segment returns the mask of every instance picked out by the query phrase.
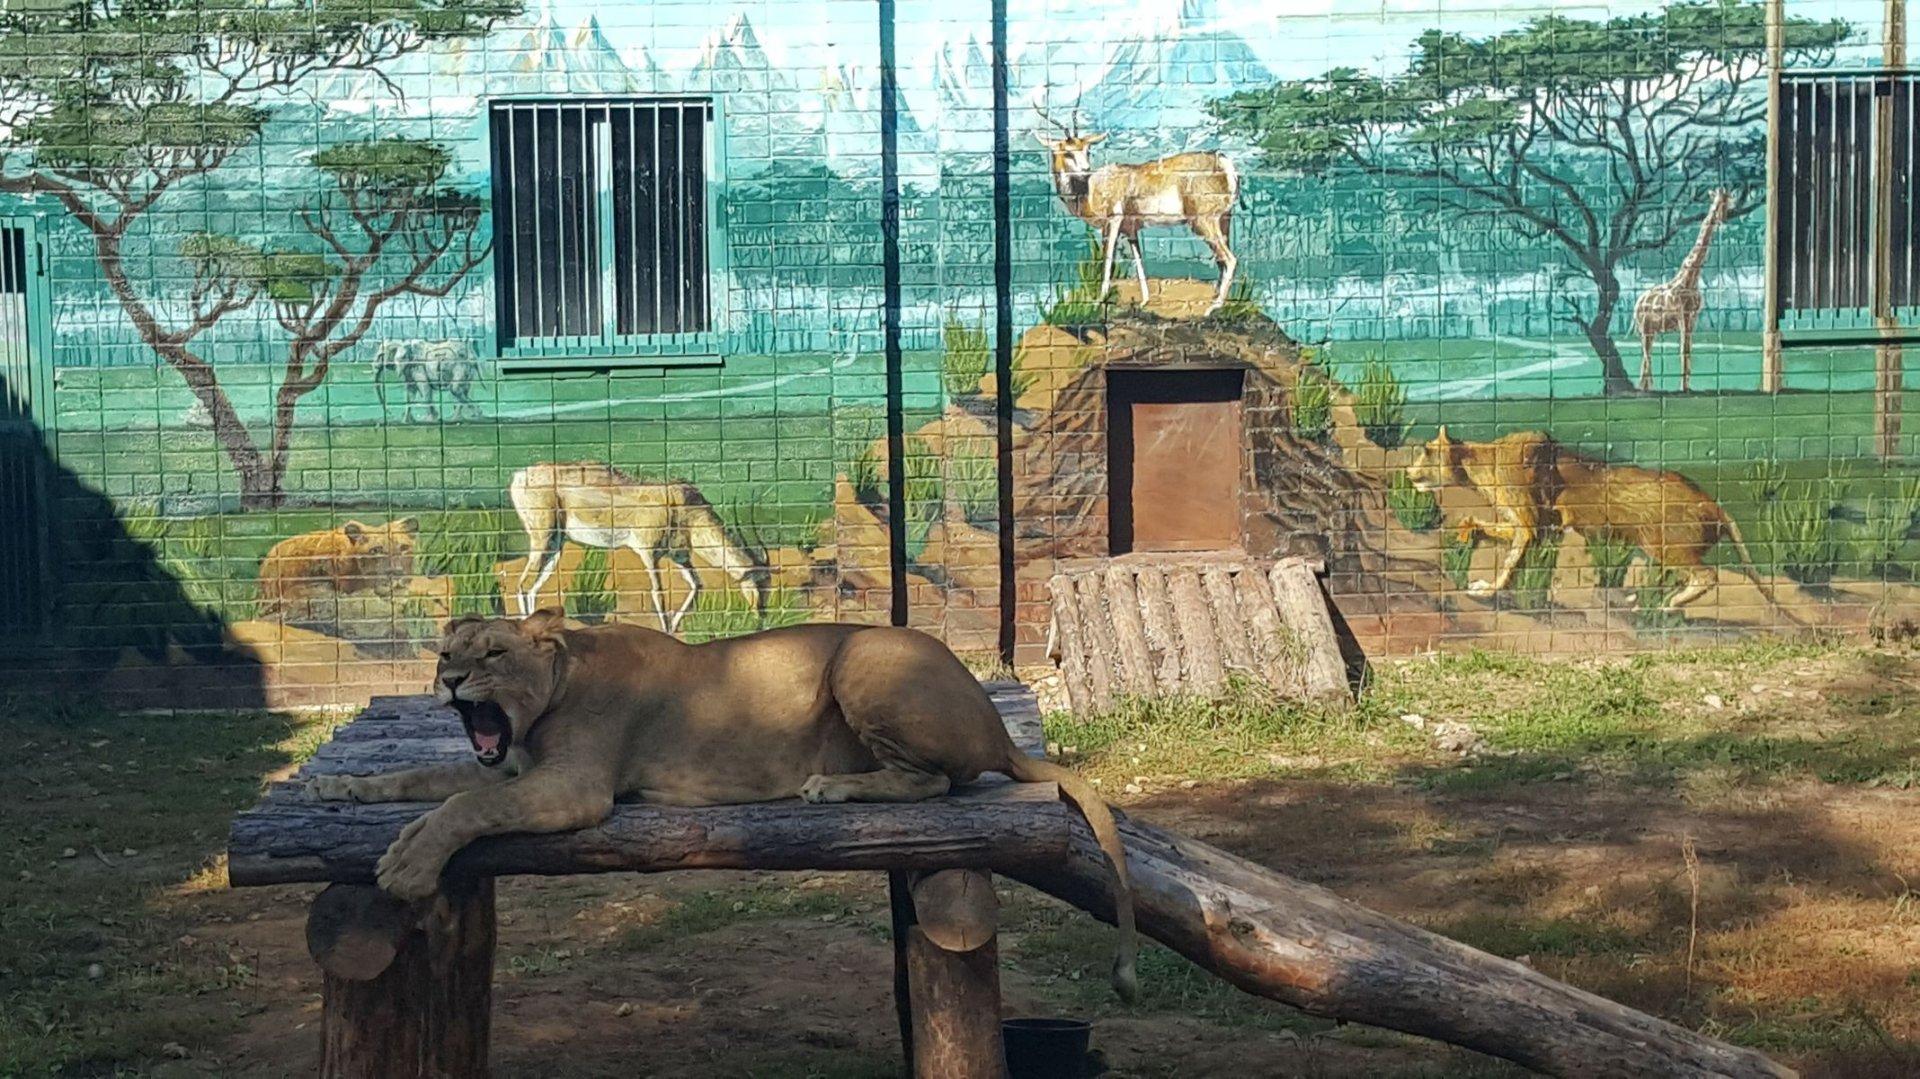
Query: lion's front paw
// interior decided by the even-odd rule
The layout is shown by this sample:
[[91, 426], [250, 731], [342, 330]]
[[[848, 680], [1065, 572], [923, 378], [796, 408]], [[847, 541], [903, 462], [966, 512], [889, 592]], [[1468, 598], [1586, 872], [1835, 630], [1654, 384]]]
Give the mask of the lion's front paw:
[[305, 792], [309, 798], [319, 801], [360, 801], [355, 792], [358, 777], [339, 775], [324, 775], [311, 778], [306, 785]]
[[845, 784], [834, 777], [816, 774], [809, 778], [803, 785], [799, 794], [805, 802], [818, 804], [829, 803], [842, 803], [849, 800], [849, 792]]
[[1476, 579], [1469, 584], [1468, 593], [1475, 596], [1487, 596], [1492, 594], [1495, 590], [1491, 582], [1484, 579]]
[[381, 888], [397, 898], [409, 900], [425, 898], [438, 890], [440, 875], [449, 857], [432, 838], [423, 817], [410, 823], [382, 857], [376, 866], [376, 879]]

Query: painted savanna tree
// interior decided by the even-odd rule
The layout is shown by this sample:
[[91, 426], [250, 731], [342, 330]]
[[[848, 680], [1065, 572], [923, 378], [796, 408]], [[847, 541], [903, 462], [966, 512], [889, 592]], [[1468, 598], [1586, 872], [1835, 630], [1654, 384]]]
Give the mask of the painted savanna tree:
[[[181, 376], [212, 419], [213, 435], [238, 474], [243, 505], [279, 504], [297, 402], [324, 382], [333, 360], [365, 336], [382, 305], [402, 296], [444, 296], [486, 253], [475, 237], [481, 206], [445, 184], [450, 156], [439, 145], [399, 137], [324, 146], [310, 157], [314, 175], [266, 194], [288, 220], [267, 243], [239, 235], [182, 230], [178, 211], [204, 210], [220, 169], [257, 145], [275, 112], [305, 101], [295, 94], [317, 74], [333, 71], [373, 72], [438, 40], [477, 36], [518, 9], [518, 0], [37, 0], [0, 10], [0, 191], [53, 198], [88, 236], [101, 278], [140, 340]], [[201, 344], [213, 326], [264, 303], [287, 338], [267, 430], [256, 433], [243, 422]], [[179, 273], [163, 266], [167, 258], [180, 259]]]
[[[1591, 285], [1587, 295], [1563, 295], [1561, 314], [1586, 337], [1601, 363], [1608, 393], [1634, 391], [1614, 338], [1622, 264], [1696, 233], [1716, 188], [1732, 194], [1727, 218], [1739, 218], [1764, 205], [1766, 16], [1763, 4], [1705, 0], [1600, 21], [1545, 15], [1512, 30], [1478, 38], [1431, 29], [1415, 40], [1411, 64], [1403, 74], [1382, 76], [1347, 68], [1215, 100], [1210, 109], [1226, 131], [1254, 143], [1272, 167], [1315, 174], [1357, 173], [1389, 179], [1408, 196], [1450, 216], [1494, 219], [1561, 249], [1565, 270]], [[1826, 64], [1850, 30], [1845, 22], [1792, 18], [1784, 28], [1789, 64]]]

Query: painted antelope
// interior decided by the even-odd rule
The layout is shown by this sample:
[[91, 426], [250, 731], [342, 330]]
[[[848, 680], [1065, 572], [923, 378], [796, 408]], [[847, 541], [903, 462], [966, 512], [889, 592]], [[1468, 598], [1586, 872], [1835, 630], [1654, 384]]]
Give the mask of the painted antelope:
[[1040, 118], [1060, 132], [1058, 139], [1037, 131], [1034, 138], [1051, 153], [1050, 171], [1057, 193], [1069, 212], [1086, 222], [1099, 235], [1103, 250], [1102, 296], [1111, 289], [1117, 242], [1123, 237], [1132, 248], [1142, 304], [1148, 299], [1148, 283], [1138, 234], [1143, 227], [1185, 226], [1208, 245], [1219, 269], [1220, 280], [1208, 314], [1220, 308], [1229, 293], [1237, 262], [1230, 246], [1230, 216], [1238, 198], [1239, 179], [1230, 159], [1216, 152], [1187, 152], [1140, 164], [1111, 163], [1092, 168], [1089, 148], [1107, 137], [1103, 133], [1080, 134], [1077, 109], [1070, 124], [1061, 124], [1036, 105]]
[[[759, 617], [764, 617], [767, 591], [766, 570], [748, 549], [733, 538], [707, 499], [689, 482], [643, 482], [600, 462], [536, 463], [513, 474], [508, 495], [526, 533], [530, 552], [519, 578], [516, 596], [522, 616], [533, 612], [537, 593], [554, 572], [565, 540], [603, 549], [629, 548], [641, 557], [648, 574], [653, 607], [664, 631], [674, 634], [697, 600], [702, 583], [692, 567], [694, 561], [717, 567], [731, 578]], [[686, 582], [688, 593], [678, 610], [669, 614], [659, 564], [663, 556], [671, 560]]]

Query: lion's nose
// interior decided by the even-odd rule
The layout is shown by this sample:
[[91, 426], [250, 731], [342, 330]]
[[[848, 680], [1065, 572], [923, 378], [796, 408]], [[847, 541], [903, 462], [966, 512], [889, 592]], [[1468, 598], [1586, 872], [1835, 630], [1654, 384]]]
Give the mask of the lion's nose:
[[441, 677], [441, 681], [445, 685], [449, 692], [455, 691], [460, 684], [467, 680], [467, 676], [462, 674], [448, 674]]

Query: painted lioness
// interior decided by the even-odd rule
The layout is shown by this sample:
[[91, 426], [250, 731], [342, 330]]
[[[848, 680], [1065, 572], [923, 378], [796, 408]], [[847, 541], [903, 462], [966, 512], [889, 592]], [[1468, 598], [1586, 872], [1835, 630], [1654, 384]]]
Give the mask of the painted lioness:
[[559, 612], [547, 608], [522, 620], [463, 617], [447, 625], [434, 682], [438, 698], [460, 714], [477, 759], [379, 776], [317, 776], [308, 787], [316, 798], [365, 802], [446, 800], [405, 828], [377, 865], [378, 883], [396, 897], [417, 898], [434, 893], [447, 860], [475, 838], [507, 832], [553, 832], [591, 826], [605, 819], [620, 796], [687, 806], [761, 802], [798, 797], [814, 803], [919, 801], [937, 796], [993, 770], [1026, 782], [1053, 782], [1083, 814], [1113, 867], [1119, 941], [1113, 984], [1130, 999], [1135, 988], [1133, 910], [1125, 857], [1112, 814], [1091, 785], [1069, 770], [1017, 750], [984, 689], [944, 644], [914, 629], [811, 623], [689, 646], [662, 632], [628, 624], [569, 629]]
[[314, 605], [345, 594], [402, 589], [414, 575], [419, 522], [415, 517], [404, 517], [377, 526], [351, 520], [337, 528], [296, 535], [274, 545], [261, 562], [257, 579], [259, 610], [263, 618], [283, 617], [292, 620]]
[[1772, 588], [1752, 570], [1753, 560], [1735, 523], [1713, 499], [1677, 472], [1603, 462], [1568, 449], [1540, 432], [1517, 432], [1486, 443], [1452, 440], [1443, 424], [1409, 469], [1409, 479], [1416, 488], [1430, 492], [1461, 481], [1477, 490], [1492, 504], [1496, 520], [1465, 517], [1458, 524], [1458, 537], [1465, 543], [1482, 534], [1508, 542], [1509, 549], [1493, 581], [1474, 580], [1468, 591], [1488, 596], [1504, 589], [1541, 528], [1561, 527], [1586, 537], [1605, 536], [1636, 546], [1655, 562], [1686, 575], [1682, 586], [1663, 606], [1670, 613], [1701, 597], [1719, 581], [1716, 571], [1704, 563], [1707, 553], [1723, 539], [1731, 540], [1767, 601], [1776, 602]]

